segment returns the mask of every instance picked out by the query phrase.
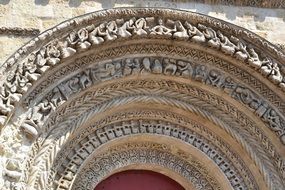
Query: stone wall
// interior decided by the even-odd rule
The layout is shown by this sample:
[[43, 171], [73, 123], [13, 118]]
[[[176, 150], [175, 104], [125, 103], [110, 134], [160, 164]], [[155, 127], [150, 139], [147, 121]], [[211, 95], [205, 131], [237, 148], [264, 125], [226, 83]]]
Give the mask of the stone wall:
[[[70, 18], [94, 11], [116, 7], [163, 7], [187, 10], [197, 12], [222, 19], [250, 30], [265, 38], [274, 44], [278, 44], [284, 47], [285, 41], [285, 9], [273, 7], [269, 4], [260, 3], [250, 4], [243, 3], [242, 5], [252, 5], [242, 7], [241, 4], [229, 5], [232, 3], [223, 3], [231, 1], [219, 1], [212, 3], [216, 1], [201, 1], [193, 0], [187, 1], [183, 0], [163, 1], [156, 1], [158, 0], [148, 1], [118, 0], [0, 0], [0, 63], [2, 63], [20, 47], [38, 33], [56, 25], [57, 24]], [[283, 1], [278, 1], [281, 7]], [[208, 2], [206, 5], [198, 2]]]

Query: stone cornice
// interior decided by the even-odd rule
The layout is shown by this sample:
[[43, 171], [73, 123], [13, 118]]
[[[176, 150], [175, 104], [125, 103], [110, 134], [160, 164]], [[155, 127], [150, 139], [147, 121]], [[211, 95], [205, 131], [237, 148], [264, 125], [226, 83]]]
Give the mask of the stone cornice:
[[211, 4], [221, 5], [234, 6], [246, 6], [264, 8], [279, 8], [284, 9], [285, 7], [285, 1], [283, 0], [269, 0], [271, 1], [265, 0], [238, 0], [234, 1], [230, 0], [189, 0], [171, 0], [174, 2], [193, 2]]

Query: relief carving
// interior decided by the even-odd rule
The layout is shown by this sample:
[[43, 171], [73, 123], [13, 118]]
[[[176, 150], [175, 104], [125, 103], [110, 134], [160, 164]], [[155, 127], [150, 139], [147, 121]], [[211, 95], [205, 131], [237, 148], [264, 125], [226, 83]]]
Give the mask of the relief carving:
[[151, 28], [150, 33], [150, 35], [159, 35], [170, 36], [168, 37], [172, 36], [172, 32], [176, 30], [175, 29], [171, 29], [165, 26], [163, 20], [160, 18], [158, 18], [157, 23], [159, 24]]
[[206, 40], [205, 35], [199, 30], [194, 26], [190, 24], [190, 23], [186, 21], [185, 24], [186, 29], [187, 27], [187, 31], [191, 41], [198, 43], [204, 43]]
[[[4, 73], [4, 79], [0, 86], [0, 126], [6, 125], [17, 108], [18, 103], [25, 94], [31, 87], [42, 75], [55, 65], [60, 64], [61, 60], [71, 56], [78, 52], [87, 50], [93, 46], [123, 38], [141, 37], [145, 38], [149, 36], [154, 39], [164, 37], [198, 43], [204, 46], [208, 46], [220, 51], [225, 54], [246, 63], [267, 78], [281, 89], [285, 91], [284, 71], [282, 69], [281, 59], [284, 55], [269, 45], [250, 33], [245, 38], [241, 36], [240, 39], [236, 37], [240, 31], [236, 30], [225, 24], [209, 19], [208, 24], [194, 18], [195, 21], [178, 19], [174, 16], [170, 17], [172, 20], [161, 18], [157, 16], [151, 18], [144, 15], [142, 17], [134, 16], [127, 18], [126, 17], [94, 24], [80, 28], [74, 31], [47, 43], [43, 39], [49, 39], [53, 32], [49, 31], [40, 35], [35, 41], [32, 41], [22, 48], [10, 59], [5, 63], [3, 67], [8, 68]], [[232, 96], [238, 101], [247, 106], [263, 120], [279, 136], [281, 141], [285, 143], [284, 121], [279, 111], [269, 105], [260, 97], [249, 89], [236, 83], [233, 78], [226, 76], [217, 70], [212, 69], [181, 60], [166, 59], [145, 57], [144, 59], [137, 58], [105, 64], [98, 68], [92, 68], [83, 72], [76, 76], [61, 83], [46, 97], [45, 97], [32, 108], [28, 110], [28, 114], [24, 123], [20, 127], [30, 139], [35, 139], [41, 132], [41, 127], [52, 111], [56, 109], [75, 93], [92, 85], [96, 82], [134, 74], [149, 74], [147, 73], [182, 76], [186, 78], [190, 78], [221, 89]], [[9, 166], [6, 175], [18, 180], [18, 170]], [[40, 49], [37, 45], [33, 50], [28, 48], [37, 41], [40, 43]], [[266, 50], [263, 52], [254, 48], [259, 45]], [[71, 23], [65, 23], [56, 29], [63, 28]], [[253, 39], [253, 45], [249, 43], [249, 39]], [[268, 96], [278, 96], [269, 92]], [[240, 34], [244, 35], [246, 33], [242, 30]], [[28, 53], [27, 59], [22, 57]], [[224, 33], [225, 28], [230, 30]], [[271, 53], [277, 56], [272, 58]], [[78, 26], [79, 21], [73, 26]], [[125, 132], [129, 132], [126, 127]], [[262, 42], [257, 43], [258, 39]], [[170, 12], [168, 14], [176, 15]], [[149, 10], [145, 9], [144, 13]], [[84, 23], [84, 18], [81, 24]]]
[[[105, 130], [107, 131], [102, 130], [97, 134], [100, 140], [100, 142], [107, 142], [109, 138], [110, 139], [113, 139], [116, 135], [114, 134], [128, 134], [133, 131], [131, 129], [130, 131], [130, 125], [126, 124], [123, 125], [127, 127], [125, 127], [123, 128], [121, 133], [118, 133], [118, 128], [116, 128], [116, 132], [112, 133], [110, 133], [110, 130]], [[156, 133], [160, 131], [161, 131], [159, 127], [155, 127], [155, 125], [149, 124], [147, 125], [142, 126], [142, 131], [148, 132], [146, 131], [148, 131]], [[172, 134], [171, 132], [169, 133], [174, 135], [172, 136], [179, 137], [180, 137], [180, 134], [184, 134], [182, 133], [179, 134], [179, 131], [175, 130], [174, 129]], [[192, 141], [195, 142], [195, 146], [199, 146], [201, 145], [201, 141], [196, 141], [198, 142]], [[185, 138], [185, 135], [181, 135], [181, 137], [181, 138]], [[190, 138], [190, 141], [194, 140], [192, 139], [194, 138]], [[122, 88], [119, 86], [115, 87], [118, 88]], [[198, 92], [197, 95], [202, 94]], [[169, 130], [167, 130], [165, 131], [169, 132]], [[239, 115], [240, 113], [239, 114], [237, 113], [236, 115]], [[87, 133], [90, 134], [90, 132]], [[167, 125], [169, 126], [168, 123]], [[135, 130], [134, 131], [138, 131], [136, 130]], [[134, 88], [133, 86], [132, 88]], [[178, 86], [177, 88], [179, 88]], [[137, 90], [136, 88], [135, 90]], [[89, 101], [88, 99], [87, 101]], [[96, 142], [95, 144], [97, 144]], [[206, 148], [205, 150], [207, 150]], [[157, 87], [158, 89], [158, 86]], [[246, 125], [247, 127], [247, 124]]]
[[[162, 134], [164, 135], [170, 132], [169, 136], [175, 137], [193, 145], [194, 146], [203, 151], [220, 167], [223, 172], [232, 171], [226, 176], [230, 176], [229, 181], [235, 184], [236, 187], [242, 188], [246, 188], [243, 181], [239, 176], [239, 172], [235, 168], [225, 156], [221, 156], [221, 152], [215, 150], [216, 148], [209, 144], [197, 134], [195, 135], [191, 134], [192, 132], [183, 129], [176, 126], [172, 124], [161, 121], [132, 120], [127, 122], [122, 122], [122, 125], [116, 124], [104, 127], [104, 129], [99, 129], [90, 136], [89, 139], [92, 139], [92, 144], [105, 143], [113, 139], [123, 136], [134, 134], [134, 129], [138, 129], [135, 134], [146, 133]], [[76, 165], [81, 165], [95, 149], [93, 146], [86, 152], [85, 144], [91, 144], [87, 141], [82, 147], [78, 149], [71, 159], [72, 161], [68, 164], [71, 168], [74, 165], [71, 163], [76, 161]], [[58, 180], [62, 183], [68, 183], [65, 179], [65, 171], [61, 174], [56, 175], [62, 178]], [[67, 171], [72, 171], [72, 174], [68, 175], [75, 177], [75, 173], [79, 170], [77, 166], [75, 170], [70, 170], [69, 167], [64, 170]], [[168, 162], [170, 166], [176, 166], [178, 162], [170, 159]], [[158, 158], [169, 158], [164, 156], [162, 157], [157, 157], [154, 153], [152, 161], [157, 162]], [[169, 149], [164, 146], [152, 145], [153, 148], [157, 148], [161, 147], [165, 151]], [[133, 147], [139, 147], [133, 143], [128, 144], [128, 151]], [[119, 147], [108, 150], [109, 153], [120, 150]], [[132, 155], [128, 158], [122, 159], [128, 162], [133, 159]], [[149, 146], [147, 144], [141, 144], [144, 146], [140, 148]], [[197, 174], [196, 177], [202, 177]], [[116, 135], [120, 131], [120, 135]], [[93, 137], [94, 134], [98, 137]], [[128, 129], [129, 132], [124, 131]], [[78, 158], [84, 158], [82, 159], [76, 159]], [[95, 170], [99, 172], [101, 170]], [[97, 143], [94, 142], [96, 139]], [[71, 179], [67, 181], [72, 181]]]
[[209, 46], [214, 48], [219, 49], [221, 44], [220, 40], [217, 36], [216, 31], [209, 27], [205, 26], [201, 24], [198, 24], [198, 28], [203, 31], [203, 34], [208, 41], [207, 42]]
[[[94, 84], [94, 81], [102, 80], [103, 81], [134, 74], [149, 74], [147, 73], [170, 75], [192, 78], [197, 81], [216, 87], [221, 88], [230, 95], [253, 110], [260, 118], [265, 112], [264, 110], [270, 109], [270, 107], [264, 107], [264, 102], [255, 94], [249, 89], [238, 85], [232, 78], [223, 76], [218, 70], [213, 69], [209, 69], [204, 65], [194, 65], [193, 63], [180, 60], [171, 59], [167, 58], [145, 57], [143, 58], [126, 58], [126, 59], [100, 65], [96, 68], [91, 68], [64, 82], [58, 85], [58, 88], [55, 88], [52, 95], [48, 95], [54, 99], [49, 99], [50, 105], [52, 105], [54, 110], [73, 94], [78, 92]], [[282, 139], [282, 135], [278, 132], [278, 136]], [[283, 132], [285, 133], [284, 127], [281, 127]], [[91, 75], [92, 71], [96, 72]], [[269, 120], [265, 120], [263, 121], [269, 122]], [[42, 124], [42, 121], [37, 122]]]
[[149, 32], [149, 26], [147, 26], [147, 22], [146, 22], [145, 18], [140, 18], [135, 21], [135, 25], [134, 29], [133, 34], [140, 36], [144, 36], [148, 34]]
[[5, 175], [11, 179], [13, 180], [11, 181], [18, 182], [22, 176], [22, 173], [20, 171], [20, 165], [18, 160], [12, 159], [8, 159], [10, 160], [7, 160], [6, 164]]
[[[273, 63], [266, 57], [261, 59], [260, 57], [253, 48], [249, 48], [240, 40], [233, 36], [227, 37], [220, 31], [216, 31], [210, 27], [200, 24], [196, 25], [192, 25], [189, 21], [185, 21], [183, 25], [181, 20], [166, 20], [166, 22], [161, 18], [143, 18], [145, 17], [137, 18], [133, 17], [128, 20], [122, 19], [118, 19], [115, 21], [109, 21], [96, 25], [91, 25], [72, 32], [62, 41], [55, 41], [43, 47], [37, 52], [31, 53], [24, 65], [19, 63], [19, 66], [7, 76], [6, 86], [9, 86], [12, 94], [16, 92], [21, 95], [26, 92], [39, 77], [51, 67], [59, 63], [62, 58], [66, 58], [74, 54], [78, 51], [83, 51], [91, 47], [91, 45], [97, 45], [107, 41], [113, 41], [120, 37], [125, 38], [132, 37], [133, 35], [142, 36], [148, 35], [172, 37], [176, 39], [180, 39], [185, 40], [189, 39], [194, 42], [199, 43], [207, 43], [211, 48], [220, 49], [223, 53], [234, 57], [242, 61], [248, 60], [249, 65], [258, 70], [270, 80], [284, 90], [285, 90], [284, 86], [282, 82], [283, 76], [281, 72], [280, 67], [277, 63]], [[115, 70], [112, 65], [108, 65], [110, 76]], [[157, 60], [155, 66], [157, 70], [156, 73], [161, 73], [160, 69], [156, 65], [159, 65]], [[1, 118], [6, 118], [6, 115], [2, 113]], [[104, 75], [101, 77], [106, 78], [108, 74]], [[3, 99], [1, 103], [5, 102]]]
[[229, 38], [225, 36], [219, 31], [218, 30], [217, 34], [220, 39], [221, 43], [221, 51], [225, 53], [225, 54], [229, 54], [229, 55], [233, 56], [233, 55], [236, 51], [237, 47], [228, 39]]

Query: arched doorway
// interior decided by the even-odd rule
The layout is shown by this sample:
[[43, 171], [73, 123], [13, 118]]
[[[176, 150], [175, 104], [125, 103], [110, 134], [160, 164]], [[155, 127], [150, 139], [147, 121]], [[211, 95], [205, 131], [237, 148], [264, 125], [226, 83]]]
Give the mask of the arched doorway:
[[185, 190], [182, 186], [172, 179], [162, 174], [151, 171], [143, 170], [129, 170], [117, 173], [110, 176], [106, 179], [102, 181], [96, 186], [95, 190], [114, 190], [112, 189], [121, 190]]
[[278, 48], [247, 30], [208, 16], [179, 10], [144, 8], [129, 8], [99, 11], [69, 20], [41, 34], [18, 50], [0, 69], [1, 88], [0, 105], [1, 138], [6, 139], [4, 146], [11, 147], [10, 152], [4, 153], [3, 172], [7, 189], [93, 189], [108, 176], [123, 170], [148, 170], [161, 173], [177, 181], [184, 188], [209, 190], [214, 189], [285, 189], [284, 149], [285, 139], [285, 81], [284, 74], [285, 56]]

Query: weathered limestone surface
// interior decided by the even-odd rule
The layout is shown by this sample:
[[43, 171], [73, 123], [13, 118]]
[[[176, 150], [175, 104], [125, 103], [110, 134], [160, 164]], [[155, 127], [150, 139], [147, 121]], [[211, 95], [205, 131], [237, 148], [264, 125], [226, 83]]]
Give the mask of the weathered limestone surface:
[[[247, 7], [231, 7], [180, 2], [145, 1], [140, 3], [128, 1], [57, 1], [12, 1], [1, 1], [2, 19], [9, 23], [0, 28], [0, 33], [2, 46], [1, 53], [12, 56], [0, 68], [0, 190], [75, 189], [93, 189], [102, 179], [120, 170], [149, 168], [154, 171], [164, 173], [181, 183], [185, 189], [252, 189], [285, 189], [285, 54], [267, 41], [243, 28], [247, 28], [275, 43], [282, 44], [282, 34], [284, 25], [281, 14], [284, 10]], [[204, 13], [213, 17], [173, 9], [144, 8], [108, 9], [121, 6], [137, 6], [182, 8]], [[68, 20], [72, 17], [103, 8], [107, 10], [97, 12]], [[244, 27], [241, 28], [215, 18], [221, 18]], [[64, 20], [66, 21], [52, 29], [42, 32]], [[38, 36], [25, 45], [21, 45], [33, 37]], [[13, 56], [12, 53], [19, 47], [21, 47]], [[0, 55], [3, 62], [7, 57]]]
[[[94, 11], [117, 7], [164, 7], [178, 9], [183, 9], [201, 13], [218, 18], [248, 29], [253, 32], [276, 44], [285, 44], [285, 9], [269, 8], [263, 8], [270, 6], [268, 3], [258, 7], [258, 3], [252, 3], [253, 7], [229, 6], [224, 5], [228, 3], [222, 3], [223, 5], [215, 4], [206, 4], [196, 3], [202, 1], [186, 1], [182, 0], [172, 1], [156, 1], [158, 0], [146, 1], [118, 0], [110, 0], [106, 1], [102, 0], [93, 1], [73, 0], [0, 0], [0, 27], [14, 27], [39, 29], [41, 32], [63, 21], [71, 18], [77, 16]], [[0, 63], [3, 63], [9, 56], [30, 39], [33, 37], [31, 36], [25, 36], [0, 34]], [[242, 6], [247, 3], [241, 3]], [[282, 5], [278, 0], [279, 4]]]

